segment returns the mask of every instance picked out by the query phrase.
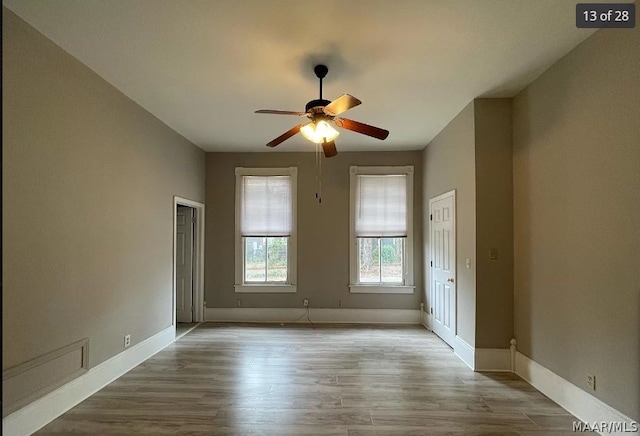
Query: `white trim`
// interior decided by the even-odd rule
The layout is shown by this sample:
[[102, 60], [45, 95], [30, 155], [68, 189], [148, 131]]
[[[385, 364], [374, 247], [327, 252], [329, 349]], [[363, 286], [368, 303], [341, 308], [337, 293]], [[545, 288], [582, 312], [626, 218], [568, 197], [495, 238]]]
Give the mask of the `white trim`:
[[199, 326], [200, 326], [201, 322], [198, 322], [198, 323], [194, 325], [183, 331], [178, 335], [176, 331], [176, 335], [175, 339], [176, 341], [178, 340], [195, 329]]
[[88, 371], [89, 363], [88, 355], [89, 349], [89, 338], [85, 338], [68, 345], [39, 356], [3, 371], [2, 376], [2, 383], [3, 389], [12, 390], [9, 386], [23, 385], [29, 379], [36, 377], [41, 377], [43, 373], [47, 373], [47, 365], [58, 359], [76, 352], [79, 352], [81, 356], [79, 365], [75, 370], [71, 371], [65, 376], [61, 376], [47, 382], [41, 380], [41, 388], [34, 391], [29, 391], [14, 396], [10, 395], [3, 399], [2, 409], [4, 414], [9, 415], [15, 411], [62, 386]]
[[432, 315], [425, 311], [423, 314], [423, 325], [430, 331], [432, 331]]
[[349, 285], [350, 293], [357, 293], [380, 294], [413, 294], [414, 292], [415, 286], [386, 285]]
[[235, 174], [235, 282], [236, 292], [254, 292], [269, 293], [296, 292], [296, 290], [282, 290], [283, 286], [265, 284], [262, 290], [242, 290], [246, 286], [260, 286], [245, 284], [243, 274], [244, 267], [243, 262], [243, 252], [244, 248], [240, 228], [240, 213], [241, 187], [240, 178], [243, 176], [291, 176], [291, 193], [292, 197], [291, 202], [292, 211], [291, 234], [288, 239], [288, 282], [286, 286], [295, 288], [297, 281], [297, 173], [298, 175], [297, 167], [273, 168], [257, 168], [235, 167]]
[[297, 285], [280, 285], [258, 284], [254, 285], [250, 284], [246, 284], [242, 285], [234, 285], [235, 293], [297, 293]]
[[[308, 315], [313, 323], [351, 323], [356, 324], [360, 323], [383, 324], [389, 323], [396, 324], [420, 324], [420, 311], [411, 309], [317, 309], [311, 308]], [[206, 320], [213, 322], [254, 322], [277, 323], [307, 323], [306, 309], [302, 308], [207, 308]]]
[[[515, 366], [517, 375], [521, 377], [535, 388], [582, 421], [587, 423], [618, 422], [634, 423], [635, 421], [563, 378], [521, 353], [516, 352]], [[626, 433], [612, 432], [607, 434], [630, 434]]]
[[235, 176], [270, 176], [297, 175], [297, 167], [281, 167], [277, 168], [273, 167], [235, 167]]
[[[350, 269], [350, 282], [351, 286], [363, 285], [358, 282], [357, 239], [355, 235], [356, 184], [358, 175], [378, 175], [405, 174], [407, 183], [407, 233], [405, 241], [404, 278], [404, 286], [414, 286], [414, 239], [413, 218], [414, 196], [414, 167], [410, 165], [406, 166], [350, 166], [350, 183], [349, 187], [350, 195], [350, 216], [349, 220], [350, 236], [349, 243]], [[409, 293], [407, 292], [370, 292], [373, 293]]]
[[510, 339], [510, 366], [511, 372], [515, 373], [515, 367], [516, 349], [516, 345], [517, 343], [515, 338]]
[[453, 189], [444, 193], [434, 197], [429, 200], [430, 202], [434, 202], [439, 201], [448, 197], [452, 195], [455, 195], [456, 191], [456, 189]]
[[508, 348], [502, 349], [486, 349], [476, 348], [474, 353], [475, 355], [475, 371], [494, 372], [511, 372], [510, 351]]
[[177, 291], [176, 284], [176, 245], [177, 223], [176, 213], [178, 205], [186, 206], [194, 208], [195, 213], [194, 240], [194, 272], [193, 277], [194, 281], [193, 290], [193, 322], [202, 322], [204, 319], [204, 272], [205, 220], [205, 204], [177, 196], [173, 196], [173, 251], [172, 280], [173, 298], [172, 309], [173, 311], [172, 320], [174, 328], [177, 324], [176, 315], [176, 295]]
[[350, 175], [383, 175], [406, 174], [414, 174], [414, 165], [407, 165], [405, 166], [350, 166]]
[[460, 358], [468, 367], [475, 371], [475, 349], [461, 338], [459, 336], [455, 336], [454, 343], [454, 354]]
[[424, 303], [420, 303], [420, 324], [426, 328], [427, 330], [431, 331], [431, 326], [430, 324], [431, 320], [429, 315], [428, 312], [424, 311]]
[[7, 435], [30, 435], [107, 385], [172, 343], [175, 339], [175, 329], [173, 325], [137, 344], [89, 370], [84, 374], [4, 418], [2, 424], [2, 434]]

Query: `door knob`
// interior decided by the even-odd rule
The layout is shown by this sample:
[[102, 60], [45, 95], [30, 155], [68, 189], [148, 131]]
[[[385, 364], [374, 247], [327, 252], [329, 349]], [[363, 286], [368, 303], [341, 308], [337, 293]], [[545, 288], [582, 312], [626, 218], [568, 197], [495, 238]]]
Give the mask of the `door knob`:
[[447, 282], [449, 282], [453, 283], [454, 281], [454, 279], [453, 278], [449, 278], [448, 277]]

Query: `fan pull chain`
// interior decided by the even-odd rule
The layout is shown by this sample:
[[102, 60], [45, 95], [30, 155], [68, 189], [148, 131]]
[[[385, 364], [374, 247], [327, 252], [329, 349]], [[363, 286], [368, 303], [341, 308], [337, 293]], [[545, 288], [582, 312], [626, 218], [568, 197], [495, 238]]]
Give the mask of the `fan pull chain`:
[[315, 165], [316, 187], [316, 191], [315, 195], [318, 203], [322, 203], [321, 190], [322, 186], [321, 185], [322, 160], [322, 156], [320, 154], [320, 144], [315, 142]]
[[319, 198], [318, 191], [318, 145], [319, 144], [315, 143], [315, 167], [316, 189], [315, 198], [317, 199]]
[[322, 202], [322, 156], [320, 156], [320, 152], [318, 151], [319, 168], [319, 172], [318, 179], [319, 179], [318, 184], [319, 197], [318, 199], [320, 205]]

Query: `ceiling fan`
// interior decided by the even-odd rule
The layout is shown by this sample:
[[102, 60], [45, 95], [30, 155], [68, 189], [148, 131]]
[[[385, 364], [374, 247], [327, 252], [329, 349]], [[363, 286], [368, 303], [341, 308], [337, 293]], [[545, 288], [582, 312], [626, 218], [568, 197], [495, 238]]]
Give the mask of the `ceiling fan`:
[[311, 121], [297, 125], [265, 145], [269, 147], [274, 147], [300, 132], [308, 139], [317, 144], [321, 144], [326, 157], [331, 157], [337, 154], [336, 146], [334, 140], [340, 133], [330, 125], [334, 124], [338, 127], [346, 129], [382, 140], [388, 137], [390, 131], [348, 119], [337, 116], [356, 106], [362, 104], [360, 100], [348, 94], [343, 95], [332, 101], [322, 99], [322, 81], [328, 72], [328, 67], [322, 64], [314, 66], [314, 71], [320, 82], [320, 98], [307, 103], [304, 112], [273, 110], [259, 110], [254, 113], [268, 114], [306, 116]]

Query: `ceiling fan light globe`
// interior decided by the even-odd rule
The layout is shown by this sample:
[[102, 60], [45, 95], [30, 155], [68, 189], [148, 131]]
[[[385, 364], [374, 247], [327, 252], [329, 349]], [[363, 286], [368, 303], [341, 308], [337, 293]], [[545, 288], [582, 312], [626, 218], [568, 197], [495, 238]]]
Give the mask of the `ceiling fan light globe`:
[[306, 138], [312, 142], [317, 143], [330, 142], [334, 140], [340, 133], [335, 129], [327, 122], [323, 120], [318, 122], [317, 124], [312, 122], [302, 127], [300, 131], [303, 135]]
[[314, 123], [312, 122], [301, 127], [300, 132], [304, 137], [310, 141], [314, 142], [315, 136], [315, 132], [316, 128]]
[[[316, 136], [322, 138], [328, 142], [333, 141], [340, 133], [335, 129], [326, 121], [320, 121], [316, 127]], [[320, 141], [323, 142], [325, 141]]]

